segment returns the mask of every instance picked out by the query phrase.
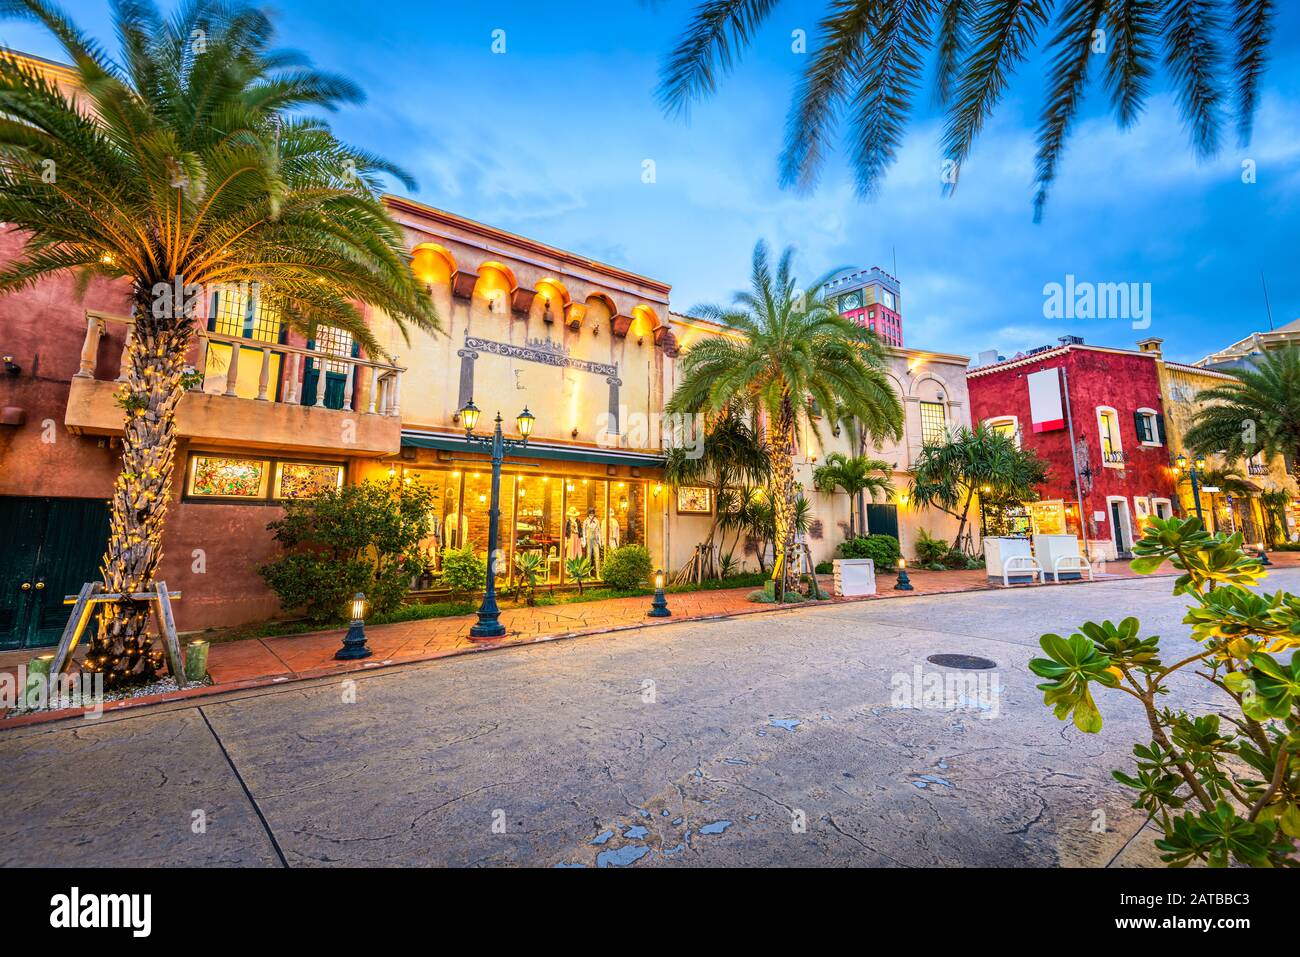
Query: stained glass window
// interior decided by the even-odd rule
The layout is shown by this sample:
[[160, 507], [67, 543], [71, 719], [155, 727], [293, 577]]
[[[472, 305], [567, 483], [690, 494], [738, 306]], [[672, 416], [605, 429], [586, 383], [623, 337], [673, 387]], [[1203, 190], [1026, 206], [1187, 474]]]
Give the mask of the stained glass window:
[[328, 489], [341, 487], [343, 477], [343, 466], [334, 464], [292, 463], [287, 462], [278, 464], [275, 498], [299, 498], [310, 497]]
[[262, 459], [250, 459], [203, 455], [194, 455], [191, 459], [189, 494], [194, 496], [249, 499], [265, 498], [269, 471], [269, 461]]

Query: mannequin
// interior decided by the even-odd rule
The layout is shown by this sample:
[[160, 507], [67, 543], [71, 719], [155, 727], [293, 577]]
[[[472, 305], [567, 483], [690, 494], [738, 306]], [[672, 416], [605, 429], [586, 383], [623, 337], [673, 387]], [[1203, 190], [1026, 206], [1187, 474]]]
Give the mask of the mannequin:
[[566, 514], [564, 534], [564, 555], [566, 559], [578, 557], [581, 552], [581, 528], [576, 507], [570, 506]]
[[615, 549], [620, 547], [621, 536], [621, 532], [618, 520], [615, 512], [612, 508], [608, 510], [607, 535], [608, 549]]
[[602, 557], [601, 550], [601, 524], [594, 507], [588, 507], [587, 516], [582, 525], [582, 539], [585, 556], [591, 561], [593, 571], [598, 577]]

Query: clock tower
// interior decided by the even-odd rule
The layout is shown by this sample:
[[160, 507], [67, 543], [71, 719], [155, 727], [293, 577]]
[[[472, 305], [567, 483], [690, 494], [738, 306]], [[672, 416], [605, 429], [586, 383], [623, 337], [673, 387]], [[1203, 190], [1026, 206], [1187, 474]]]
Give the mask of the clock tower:
[[849, 270], [839, 274], [826, 284], [824, 292], [841, 315], [875, 332], [885, 344], [897, 347], [903, 346], [900, 292], [899, 280], [877, 267], [868, 269]]

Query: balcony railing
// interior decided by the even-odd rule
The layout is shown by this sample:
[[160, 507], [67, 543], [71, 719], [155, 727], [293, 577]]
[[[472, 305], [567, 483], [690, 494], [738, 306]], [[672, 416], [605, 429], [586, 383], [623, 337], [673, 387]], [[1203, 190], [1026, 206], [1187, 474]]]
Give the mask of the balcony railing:
[[1268, 476], [1270, 473], [1269, 465], [1261, 463], [1251, 462], [1247, 466], [1247, 471], [1248, 475], [1257, 476]]
[[[204, 375], [181, 400], [176, 411], [179, 434], [198, 441], [230, 446], [288, 447], [365, 455], [394, 454], [400, 447], [400, 406], [403, 366], [296, 345], [273, 344], [204, 330], [197, 332], [199, 350], [197, 367]], [[110, 435], [122, 433], [124, 416], [114, 397], [127, 377], [127, 354], [134, 328], [132, 318], [89, 310], [79, 368], [71, 382], [66, 422], [71, 431]], [[95, 379], [100, 342], [111, 323], [125, 326], [125, 344], [116, 380]], [[336, 385], [327, 398], [327, 373], [342, 378], [341, 396]], [[228, 359], [208, 356], [214, 347], [228, 354]], [[312, 370], [315, 374], [314, 393], [307, 377]]]
[[1103, 451], [1103, 456], [1105, 464], [1117, 464], [1122, 465], [1127, 462], [1127, 457], [1125, 452], [1121, 450], [1111, 450], [1107, 451]]
[[[304, 379], [309, 361], [314, 360], [318, 370], [342, 368], [345, 376], [343, 408], [374, 415], [399, 416], [402, 367], [388, 363], [333, 353], [315, 348], [263, 343], [254, 340], [202, 330], [198, 334], [200, 349], [198, 368], [206, 373], [204, 382], [191, 390], [237, 396], [240, 375], [252, 374], [246, 351], [259, 349], [261, 356], [258, 371], [257, 401], [277, 401], [289, 404], [325, 407], [325, 388], [318, 383], [312, 402], [303, 403]], [[127, 357], [135, 322], [129, 317], [88, 310], [86, 330], [77, 378], [93, 378], [100, 340], [110, 322], [126, 326], [126, 335], [117, 381], [126, 381]], [[230, 350], [230, 359], [224, 377], [223, 389], [208, 388], [207, 376], [208, 352], [213, 343], [225, 344]], [[281, 388], [275, 389], [270, 374], [277, 356], [282, 357]]]

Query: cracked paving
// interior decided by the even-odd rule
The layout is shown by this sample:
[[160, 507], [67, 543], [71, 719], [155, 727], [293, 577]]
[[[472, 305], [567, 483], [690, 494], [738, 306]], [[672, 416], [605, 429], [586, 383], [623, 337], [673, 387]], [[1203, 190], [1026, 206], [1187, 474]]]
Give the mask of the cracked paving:
[[[1105, 581], [1091, 586], [937, 595], [676, 626], [533, 646], [355, 675], [355, 704], [339, 679], [324, 679], [135, 711], [101, 720], [19, 728], [0, 734], [5, 811], [0, 819], [0, 864], [169, 866], [490, 865], [673, 867], [734, 865], [1003, 866], [1143, 866], [1157, 863], [1142, 816], [1109, 772], [1128, 763], [1131, 743], [1148, 739], [1136, 703], [1115, 694], [1099, 698], [1107, 727], [1088, 737], [1050, 716], [1025, 666], [1044, 630], [1066, 631], [1084, 619], [1136, 615], [1174, 651], [1191, 647], [1168, 579]], [[924, 660], [937, 653], [977, 655], [996, 662], [997, 709], [962, 700], [957, 708], [897, 706], [892, 689], [919, 665], [928, 673], [948, 673]], [[1213, 699], [1188, 675], [1174, 683], [1174, 696], [1204, 710]], [[1300, 570], [1278, 570], [1269, 585], [1298, 588]]]

